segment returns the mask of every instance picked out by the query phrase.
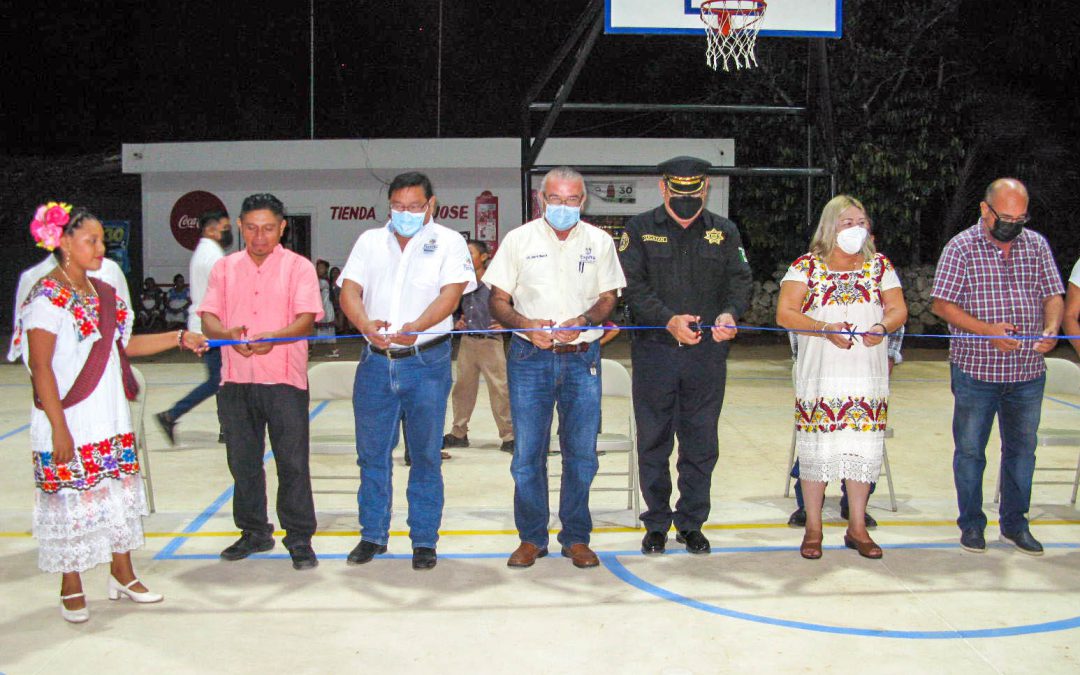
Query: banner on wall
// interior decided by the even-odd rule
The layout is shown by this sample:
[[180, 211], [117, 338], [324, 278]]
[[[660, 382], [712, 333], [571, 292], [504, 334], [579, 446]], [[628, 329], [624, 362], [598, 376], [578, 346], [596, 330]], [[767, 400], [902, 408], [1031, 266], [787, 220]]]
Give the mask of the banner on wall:
[[106, 255], [120, 266], [125, 275], [130, 274], [131, 270], [129, 251], [130, 229], [130, 221], [113, 220], [102, 223], [106, 248]]
[[217, 210], [226, 211], [224, 203], [215, 195], [209, 192], [200, 190], [188, 192], [178, 199], [171, 210], [170, 219], [170, 228], [175, 239], [179, 244], [189, 250], [194, 251], [200, 238], [198, 222], [201, 215], [206, 212]]

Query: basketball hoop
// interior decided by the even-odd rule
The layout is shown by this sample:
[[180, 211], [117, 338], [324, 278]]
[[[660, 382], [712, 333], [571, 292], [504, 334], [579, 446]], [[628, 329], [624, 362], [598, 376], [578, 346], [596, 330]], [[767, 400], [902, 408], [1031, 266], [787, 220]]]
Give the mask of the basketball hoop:
[[754, 50], [761, 21], [765, 13], [767, 4], [765, 0], [706, 0], [700, 5], [701, 20], [705, 24], [707, 38], [706, 63], [715, 70], [721, 65], [725, 71], [729, 71], [729, 61], [738, 69], [753, 67], [757, 65]]

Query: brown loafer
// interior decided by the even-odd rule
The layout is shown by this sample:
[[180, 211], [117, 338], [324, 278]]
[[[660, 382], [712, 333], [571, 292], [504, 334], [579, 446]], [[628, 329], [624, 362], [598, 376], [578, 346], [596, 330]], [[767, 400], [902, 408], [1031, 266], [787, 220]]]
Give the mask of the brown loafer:
[[822, 558], [822, 547], [823, 535], [821, 531], [812, 531], [806, 530], [800, 549], [800, 554], [804, 559], [815, 560]]
[[844, 541], [846, 547], [856, 550], [860, 556], [871, 559], [881, 559], [883, 556], [883, 551], [871, 538], [866, 541], [858, 541], [845, 532]]
[[577, 543], [567, 547], [563, 545], [561, 553], [563, 557], [570, 558], [574, 566], [580, 568], [586, 568], [597, 567], [599, 564], [599, 560], [595, 553], [585, 543]]
[[545, 557], [548, 553], [547, 547], [541, 548], [529, 542], [522, 542], [516, 550], [512, 553], [507, 562], [508, 567], [515, 568], [524, 568], [531, 567], [536, 561], [539, 558]]

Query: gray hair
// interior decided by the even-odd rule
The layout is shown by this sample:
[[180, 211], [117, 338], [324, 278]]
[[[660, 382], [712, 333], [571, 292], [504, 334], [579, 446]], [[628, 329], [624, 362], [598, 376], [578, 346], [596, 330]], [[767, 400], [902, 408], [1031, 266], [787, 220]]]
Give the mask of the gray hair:
[[541, 183], [540, 189], [541, 193], [545, 193], [548, 180], [552, 178], [562, 180], [567, 180], [579, 182], [584, 186], [585, 180], [582, 174], [568, 166], [559, 166], [552, 169], [546, 173]]

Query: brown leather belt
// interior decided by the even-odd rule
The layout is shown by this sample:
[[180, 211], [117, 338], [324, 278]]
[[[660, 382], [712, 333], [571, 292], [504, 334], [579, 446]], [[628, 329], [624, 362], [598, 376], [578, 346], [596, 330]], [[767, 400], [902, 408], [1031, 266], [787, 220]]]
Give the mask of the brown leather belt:
[[563, 354], [585, 352], [590, 348], [592, 342], [581, 342], [583, 343], [571, 344], [560, 344], [554, 345], [551, 349], [552, 352], [558, 354]]
[[414, 356], [419, 353], [439, 345], [449, 340], [451, 336], [448, 333], [423, 344], [410, 347], [389, 349], [382, 349], [371, 345], [370, 348], [372, 352], [386, 357], [391, 360], [407, 358]]

